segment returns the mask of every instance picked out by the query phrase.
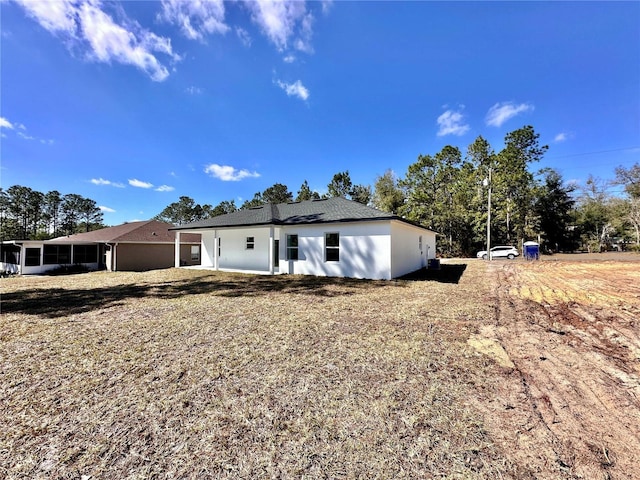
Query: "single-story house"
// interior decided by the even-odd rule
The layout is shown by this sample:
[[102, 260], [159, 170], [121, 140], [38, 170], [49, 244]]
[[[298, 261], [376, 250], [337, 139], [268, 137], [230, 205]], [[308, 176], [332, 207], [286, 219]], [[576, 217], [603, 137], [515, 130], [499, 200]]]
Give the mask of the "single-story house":
[[178, 246], [183, 235], [188, 233], [201, 235], [201, 267], [225, 271], [235, 271], [264, 274], [296, 274], [375, 279], [389, 279], [396, 278], [424, 267], [436, 255], [436, 236], [434, 232], [396, 215], [383, 212], [353, 201], [337, 197], [325, 199], [265, 205], [171, 228], [176, 233], [175, 266], [181, 266], [181, 255]]
[[[49, 240], [22, 240], [2, 242], [2, 249], [0, 270], [7, 273], [40, 274], [64, 266], [81, 265], [91, 270], [105, 269], [111, 271], [139, 271], [172, 267], [175, 261], [174, 248], [177, 234], [170, 230], [171, 224], [154, 220], [127, 223], [89, 232], [60, 237]], [[200, 263], [200, 237], [196, 234], [182, 236], [180, 240], [179, 259], [181, 265], [196, 265]]]

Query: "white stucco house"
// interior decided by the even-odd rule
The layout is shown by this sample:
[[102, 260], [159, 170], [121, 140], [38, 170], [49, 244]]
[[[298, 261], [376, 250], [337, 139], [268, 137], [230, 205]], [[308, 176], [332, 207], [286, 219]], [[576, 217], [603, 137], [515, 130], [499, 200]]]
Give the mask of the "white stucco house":
[[201, 234], [201, 257], [200, 268], [262, 274], [296, 274], [373, 279], [389, 279], [396, 278], [426, 266], [429, 259], [435, 258], [436, 233], [397, 216], [342, 198], [335, 198], [265, 205], [171, 228], [176, 232], [175, 266], [180, 267], [179, 245], [181, 234]]

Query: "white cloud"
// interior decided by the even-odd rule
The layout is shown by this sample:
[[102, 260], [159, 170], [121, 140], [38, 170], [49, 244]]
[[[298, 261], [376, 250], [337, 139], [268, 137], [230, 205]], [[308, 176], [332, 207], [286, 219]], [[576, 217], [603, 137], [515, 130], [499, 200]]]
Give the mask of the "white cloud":
[[185, 91], [189, 94], [192, 95], [198, 95], [203, 93], [203, 91], [201, 88], [193, 86], [189, 86]]
[[287, 56], [283, 57], [283, 61], [286, 63], [291, 63], [295, 62], [296, 58], [294, 55], [290, 54], [291, 55], [285, 55]]
[[554, 137], [554, 141], [558, 143], [566, 141], [568, 138], [568, 134], [563, 132], [561, 132]]
[[159, 192], [170, 192], [174, 190], [175, 190], [175, 188], [171, 186], [166, 185], [162, 185], [158, 187], [155, 190]]
[[219, 179], [223, 181], [239, 181], [245, 178], [258, 177], [261, 175], [256, 172], [251, 172], [245, 169], [239, 170], [231, 166], [214, 164], [206, 165], [204, 171], [211, 176]]
[[249, 1], [245, 3], [252, 15], [252, 19], [281, 52], [290, 47], [290, 39], [297, 34], [298, 36], [294, 42], [295, 47], [304, 51], [310, 51], [311, 25], [313, 18], [306, 10], [305, 2], [294, 0], [264, 0], [262, 1]]
[[242, 43], [245, 47], [250, 47], [252, 43], [252, 40], [250, 34], [244, 29], [240, 27], [236, 27], [236, 33], [238, 37]]
[[507, 121], [519, 114], [534, 110], [534, 106], [531, 104], [524, 103], [516, 105], [514, 102], [500, 102], [502, 103], [497, 103], [490, 108], [486, 116], [485, 121], [487, 125], [492, 126], [499, 127]]
[[231, 28], [224, 23], [225, 11], [223, 0], [162, 0], [162, 11], [158, 18], [179, 26], [183, 34], [188, 38], [194, 40], [202, 40], [206, 34], [224, 34]]
[[466, 133], [470, 129], [469, 125], [463, 122], [464, 116], [460, 111], [456, 111], [448, 109], [437, 118], [437, 124], [440, 126], [436, 136], [455, 135], [460, 136]]
[[76, 47], [81, 46], [88, 47], [88, 57], [99, 62], [109, 63], [113, 61], [137, 67], [148, 75], [153, 81], [162, 81], [168, 77], [169, 73], [166, 67], [159, 61], [154, 52], [165, 54], [175, 62], [181, 58], [172, 51], [170, 39], [159, 36], [143, 28], [137, 23], [127, 18], [123, 10], [120, 16], [122, 25], [116, 23], [112, 17], [104, 11], [101, 0], [87, 0], [83, 2], [72, 0], [40, 1], [23, 0], [15, 0], [24, 8], [28, 15], [36, 20], [40, 25], [51, 33], [61, 37], [69, 46]]
[[300, 80], [297, 80], [295, 83], [291, 84], [286, 83], [279, 80], [274, 81], [279, 87], [285, 91], [288, 96], [295, 96], [305, 101], [309, 98], [310, 94], [309, 90], [302, 84]]
[[98, 185], [111, 186], [119, 188], [124, 188], [125, 186], [121, 183], [112, 182], [112, 181], [101, 178], [97, 179], [93, 178], [89, 181], [93, 184]]
[[0, 117], [0, 128], [4, 128], [13, 129], [14, 127], [14, 125], [4, 117]]
[[135, 179], [129, 179], [128, 182], [130, 186], [141, 188], [148, 189], [153, 187], [153, 184]]
[[105, 206], [98, 206], [98, 207], [102, 212], [113, 213], [117, 211], [109, 207]]

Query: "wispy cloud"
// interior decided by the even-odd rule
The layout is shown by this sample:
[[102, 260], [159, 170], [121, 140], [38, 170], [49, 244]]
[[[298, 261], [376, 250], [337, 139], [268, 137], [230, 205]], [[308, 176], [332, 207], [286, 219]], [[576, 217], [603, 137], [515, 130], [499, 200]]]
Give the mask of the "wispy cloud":
[[290, 54], [283, 57], [283, 61], [286, 63], [291, 63], [295, 62], [296, 59], [295, 55]]
[[162, 192], [170, 192], [175, 190], [175, 188], [171, 186], [165, 185], [161, 185], [155, 189], [155, 191]]
[[203, 89], [194, 86], [190, 86], [184, 90], [189, 94], [192, 95], [199, 95], [203, 93]]
[[294, 96], [299, 98], [305, 101], [309, 98], [310, 94], [309, 90], [304, 86], [300, 80], [298, 80], [292, 84], [286, 83], [279, 80], [275, 80], [276, 85], [278, 85], [281, 89], [285, 91], [288, 96]]
[[487, 113], [485, 120], [486, 124], [490, 126], [500, 127], [502, 125], [508, 120], [520, 114], [534, 110], [534, 105], [526, 103], [516, 104], [513, 102], [499, 102], [492, 106]]
[[141, 181], [137, 179], [129, 179], [128, 181], [129, 185], [134, 187], [148, 189], [153, 187], [153, 184], [152, 184], [148, 182]]
[[311, 41], [313, 16], [307, 11], [305, 2], [294, 0], [265, 0], [261, 1], [249, 1], [245, 3], [252, 15], [252, 19], [261, 29], [278, 50], [283, 51], [292, 47], [305, 52], [312, 52]]
[[111, 213], [115, 213], [117, 211], [109, 207], [105, 206], [98, 206], [99, 209], [103, 212]]
[[205, 167], [204, 171], [211, 176], [219, 179], [223, 181], [239, 181], [245, 178], [258, 177], [261, 175], [256, 172], [252, 172], [243, 168], [239, 170], [234, 167], [226, 165], [220, 165], [213, 163]]
[[206, 34], [224, 34], [229, 31], [230, 27], [225, 24], [225, 9], [223, 0], [189, 1], [180, 0], [162, 0], [162, 11], [159, 15], [159, 18], [169, 23], [177, 25], [186, 37], [193, 40], [202, 40]]
[[455, 135], [460, 136], [466, 133], [470, 128], [468, 124], [464, 123], [464, 115], [459, 111], [455, 111], [451, 109], [448, 109], [437, 118], [437, 123], [439, 127], [437, 134], [437, 136]]
[[560, 143], [565, 141], [571, 138], [571, 134], [564, 132], [560, 132], [562, 133], [558, 133], [554, 138], [554, 140], [556, 143]]
[[117, 62], [122, 64], [135, 66], [144, 72], [154, 81], [163, 81], [168, 77], [169, 71], [158, 59], [157, 54], [164, 54], [172, 61], [177, 61], [181, 58], [173, 52], [170, 39], [165, 37], [158, 36], [127, 17], [121, 7], [118, 13], [121, 23], [116, 23], [112, 16], [106, 13], [100, 0], [89, 0], [82, 2], [67, 0], [46, 1], [14, 0], [34, 19], [44, 28], [54, 35], [58, 36], [71, 48], [84, 48], [87, 52], [87, 57], [92, 60], [105, 63]]
[[[47, 145], [51, 145], [55, 142], [51, 139], [45, 139], [39, 138], [30, 134], [26, 133], [27, 129], [23, 124], [19, 123], [12, 122], [4, 117], [0, 117], [0, 129], [5, 128], [3, 129], [11, 130], [15, 132], [17, 136], [25, 140], [32, 141], [37, 141], [43, 144]], [[2, 133], [2, 138], [7, 138], [6, 134]]]
[[242, 43], [245, 47], [250, 47], [252, 43], [252, 40], [250, 35], [247, 30], [244, 29], [240, 27], [236, 27], [236, 33], [238, 37]]
[[125, 186], [124, 184], [115, 182], [101, 178], [92, 178], [90, 181], [92, 184], [104, 186], [110, 186], [120, 188], [124, 188]]

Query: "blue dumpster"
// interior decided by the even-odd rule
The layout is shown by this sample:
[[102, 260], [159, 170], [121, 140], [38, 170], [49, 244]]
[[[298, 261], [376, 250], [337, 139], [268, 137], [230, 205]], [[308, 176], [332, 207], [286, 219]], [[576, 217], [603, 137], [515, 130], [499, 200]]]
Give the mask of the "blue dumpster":
[[529, 241], [523, 244], [524, 250], [524, 256], [525, 260], [539, 260], [539, 245], [537, 242]]

